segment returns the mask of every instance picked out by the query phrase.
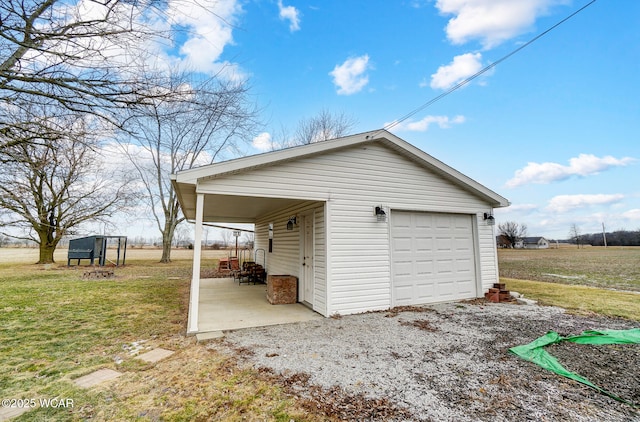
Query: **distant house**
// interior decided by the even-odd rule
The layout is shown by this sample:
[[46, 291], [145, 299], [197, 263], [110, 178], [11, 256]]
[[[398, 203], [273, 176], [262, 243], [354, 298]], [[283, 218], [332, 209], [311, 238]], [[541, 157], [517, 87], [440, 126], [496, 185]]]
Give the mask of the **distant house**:
[[526, 237], [516, 242], [515, 246], [516, 248], [533, 249], [545, 249], [549, 248], [549, 241], [543, 237]]
[[512, 243], [506, 236], [502, 235], [498, 235], [497, 237], [496, 235], [496, 246], [499, 248], [512, 248]]

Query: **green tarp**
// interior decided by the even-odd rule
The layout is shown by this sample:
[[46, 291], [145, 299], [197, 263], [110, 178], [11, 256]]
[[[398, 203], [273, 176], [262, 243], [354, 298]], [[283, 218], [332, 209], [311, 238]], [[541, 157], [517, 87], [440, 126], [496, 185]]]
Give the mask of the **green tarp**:
[[585, 331], [579, 335], [564, 337], [560, 336], [557, 332], [552, 331], [528, 344], [514, 347], [508, 350], [525, 360], [535, 363], [544, 368], [566, 377], [582, 383], [602, 393], [619, 401], [638, 407], [638, 405], [623, 399], [614, 394], [599, 387], [580, 375], [570, 371], [563, 367], [557, 360], [557, 359], [545, 350], [546, 346], [564, 341], [568, 341], [580, 344], [604, 345], [609, 344], [640, 344], [640, 329], [619, 330]]

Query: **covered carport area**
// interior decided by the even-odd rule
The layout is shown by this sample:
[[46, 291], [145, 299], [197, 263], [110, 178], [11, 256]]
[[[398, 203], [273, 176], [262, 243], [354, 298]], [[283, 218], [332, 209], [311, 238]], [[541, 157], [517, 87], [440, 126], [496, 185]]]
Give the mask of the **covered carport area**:
[[194, 236], [193, 269], [190, 291], [189, 311], [187, 333], [193, 334], [303, 321], [323, 317], [302, 304], [271, 305], [266, 298], [266, 285], [240, 285], [232, 279], [201, 279], [201, 263], [203, 232], [204, 222], [229, 226], [235, 224], [254, 224], [259, 217], [283, 209], [297, 206], [307, 201], [307, 198], [287, 198], [267, 196], [221, 194], [209, 191], [201, 191], [197, 188], [202, 181], [202, 175], [187, 171], [187, 174], [172, 175], [172, 182], [186, 218], [195, 224]]
[[231, 278], [200, 279], [198, 313], [198, 333], [205, 333], [254, 327], [305, 321], [324, 318], [319, 314], [299, 303], [294, 304], [272, 305], [266, 300], [266, 288], [265, 284], [249, 285], [240, 285]]

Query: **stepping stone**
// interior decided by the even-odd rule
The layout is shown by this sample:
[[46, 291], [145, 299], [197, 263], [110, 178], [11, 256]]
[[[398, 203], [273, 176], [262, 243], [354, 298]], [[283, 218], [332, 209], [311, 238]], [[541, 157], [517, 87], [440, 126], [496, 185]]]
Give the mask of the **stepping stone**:
[[84, 388], [88, 388], [96, 385], [108, 380], [115, 379], [123, 374], [115, 370], [107, 369], [101, 369], [94, 372], [79, 378], [73, 382], [78, 386]]
[[137, 358], [150, 363], [154, 363], [172, 355], [175, 352], [173, 351], [160, 348], [157, 348], [138, 356]]
[[32, 409], [28, 407], [0, 407], [0, 422], [3, 422], [19, 416], [28, 411]]
[[518, 304], [533, 306], [533, 305], [537, 305], [538, 302], [534, 300], [521, 297], [516, 299]]
[[209, 332], [200, 333], [196, 334], [196, 338], [198, 342], [213, 339], [225, 337], [223, 331], [211, 331]]

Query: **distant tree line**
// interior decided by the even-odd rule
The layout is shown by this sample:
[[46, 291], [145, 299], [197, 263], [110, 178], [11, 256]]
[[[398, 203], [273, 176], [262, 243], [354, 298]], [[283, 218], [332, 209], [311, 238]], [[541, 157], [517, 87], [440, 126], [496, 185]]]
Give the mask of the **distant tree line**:
[[[566, 240], [558, 239], [546, 239], [552, 242], [556, 242], [573, 244], [579, 247], [586, 245], [597, 246], [640, 246], [640, 229], [634, 231], [622, 230], [617, 230], [612, 232], [600, 233], [582, 234], [578, 225], [572, 223]], [[517, 242], [528, 236], [528, 230], [526, 224], [522, 224], [514, 221], [508, 221], [498, 225], [498, 241], [500, 247], [513, 248]]]
[[[601, 233], [603, 232], [580, 235], [579, 243], [595, 246], [605, 246], [605, 236], [606, 238], [606, 246], [640, 246], [640, 229], [635, 231], [619, 230], [611, 232]], [[573, 238], [568, 241], [573, 244], [577, 243], [577, 239]]]

